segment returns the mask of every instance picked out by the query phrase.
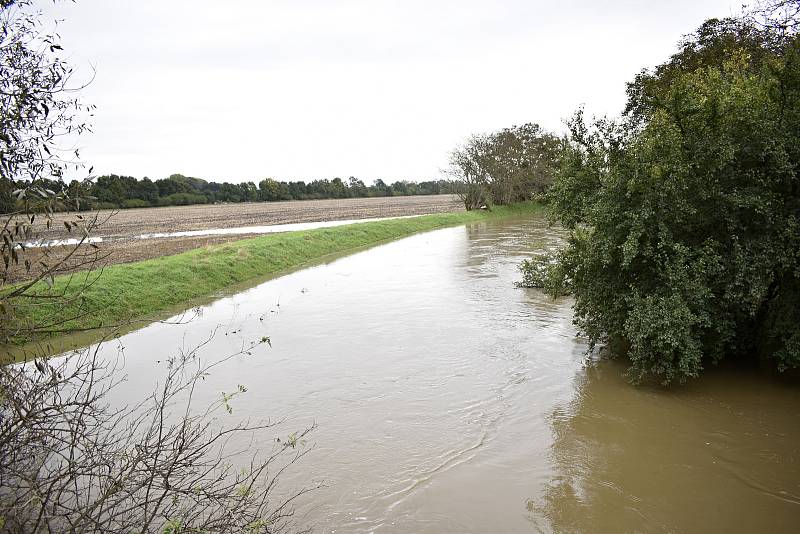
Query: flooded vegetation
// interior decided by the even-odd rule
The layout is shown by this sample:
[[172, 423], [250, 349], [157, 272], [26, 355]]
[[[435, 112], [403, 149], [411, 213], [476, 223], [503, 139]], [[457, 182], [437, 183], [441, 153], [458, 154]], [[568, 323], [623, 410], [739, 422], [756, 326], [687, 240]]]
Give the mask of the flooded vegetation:
[[320, 532], [565, 531], [707, 531], [716, 527], [789, 533], [800, 510], [800, 429], [795, 420], [800, 407], [800, 389], [745, 368], [721, 367], [683, 388], [633, 387], [624, 379], [624, 364], [586, 356], [586, 344], [571, 325], [571, 299], [554, 300], [535, 289], [514, 289], [520, 260], [559, 243], [563, 234], [538, 217], [480, 223], [417, 235], [276, 279], [202, 308], [198, 317], [185, 325], [155, 324], [105, 345], [108, 358], [123, 350], [128, 379], [116, 393], [119, 401], [134, 400], [153, 385], [154, 369], [161, 369], [169, 355], [212, 338], [201, 350], [200, 357], [211, 360], [267, 335], [272, 347], [225, 364], [205, 380], [199, 393], [209, 402], [242, 383], [248, 391], [233, 403], [232, 419], [282, 416], [283, 426], [260, 437], [255, 446], [261, 449], [303, 427], [318, 425], [304, 446], [311, 450], [282, 481], [287, 490], [322, 481], [325, 485], [298, 504], [298, 519]]
[[[331, 532], [795, 532], [800, 509], [800, 2], [765, 0], [734, 10], [704, 2], [584, 5], [519, 2], [449, 3], [193, 3], [193, 10], [163, 2], [155, 25], [149, 3], [0, 1], [0, 495], [0, 532], [250, 533]], [[85, 81], [71, 60], [97, 54]], [[176, 163], [212, 181], [168, 173]], [[666, 36], [678, 45], [666, 58]]]

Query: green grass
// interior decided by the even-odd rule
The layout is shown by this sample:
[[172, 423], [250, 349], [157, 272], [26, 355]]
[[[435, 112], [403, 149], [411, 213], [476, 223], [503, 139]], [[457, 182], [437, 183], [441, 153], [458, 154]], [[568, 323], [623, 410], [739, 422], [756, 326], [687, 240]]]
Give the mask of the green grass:
[[[331, 228], [273, 234], [205, 247], [179, 254], [133, 263], [110, 266], [103, 270], [91, 286], [84, 289], [78, 300], [66, 307], [58, 301], [40, 301], [17, 313], [30, 324], [45, 325], [54, 318], [80, 316], [58, 326], [58, 330], [92, 329], [120, 325], [133, 320], [149, 320], [168, 312], [176, 313], [220, 292], [246, 283], [278, 275], [335, 254], [339, 255], [420, 232], [496, 218], [519, 216], [542, 211], [541, 204], [525, 203], [511, 206], [497, 207], [491, 212], [465, 212], [428, 215], [412, 218], [361, 223]], [[43, 284], [37, 291], [44, 295], [53, 291], [74, 296], [83, 285], [86, 275], [56, 277], [52, 291]]]

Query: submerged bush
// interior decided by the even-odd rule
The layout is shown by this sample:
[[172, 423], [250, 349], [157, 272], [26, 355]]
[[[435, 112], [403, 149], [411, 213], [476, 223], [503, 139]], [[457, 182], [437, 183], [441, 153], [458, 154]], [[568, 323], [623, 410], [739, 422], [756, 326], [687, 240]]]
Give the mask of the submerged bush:
[[[797, 174], [800, 157], [800, 42], [797, 37], [734, 21], [708, 21], [670, 62], [631, 83], [629, 113], [619, 121], [586, 122], [579, 111], [570, 124], [571, 137], [560, 174], [549, 195], [553, 217], [572, 232], [554, 267], [544, 258], [523, 265], [524, 284], [537, 285], [556, 295], [568, 286], [575, 298], [575, 322], [593, 343], [612, 343], [630, 359], [633, 380], [653, 375], [664, 383], [698, 376], [708, 361], [715, 362], [731, 354], [771, 357], [781, 369], [800, 366], [800, 185]], [[760, 48], [757, 56], [752, 53], [754, 39]]]
[[516, 287], [541, 289], [555, 297], [569, 294], [570, 290], [567, 275], [564, 269], [564, 263], [566, 259], [561, 252], [547, 252], [535, 256], [529, 260], [524, 260], [519, 267], [523, 279], [516, 283]]

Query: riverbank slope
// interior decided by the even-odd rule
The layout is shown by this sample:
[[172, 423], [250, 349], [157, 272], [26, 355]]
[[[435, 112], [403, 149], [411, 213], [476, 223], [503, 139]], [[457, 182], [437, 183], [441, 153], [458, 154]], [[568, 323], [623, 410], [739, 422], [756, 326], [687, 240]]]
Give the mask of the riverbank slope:
[[62, 299], [31, 299], [31, 305], [20, 310], [20, 320], [39, 325], [54, 323], [49, 335], [57, 336], [67, 332], [123, 327], [134, 321], [140, 324], [156, 319], [165, 312], [178, 313], [195, 305], [197, 299], [206, 298], [251, 281], [259, 281], [285, 273], [332, 255], [340, 255], [424, 231], [496, 218], [528, 215], [543, 211], [541, 204], [523, 203], [518, 205], [497, 207], [491, 211], [448, 213], [355, 224], [331, 228], [273, 234], [204, 247], [183, 253], [138, 262], [110, 266], [99, 272], [60, 276], [56, 278], [52, 289], [43, 284], [36, 291], [40, 296], [65, 295], [70, 302], [65, 306]]
[[[204, 246], [241, 240], [244, 236], [218, 234], [198, 235], [169, 235], [169, 233], [223, 230], [231, 228], [393, 217], [456, 212], [464, 212], [464, 206], [457, 195], [431, 195], [427, 196], [358, 198], [203, 205], [160, 207], [118, 210], [100, 210], [92, 213], [100, 223], [91, 233], [93, 238], [102, 241], [102, 251], [94, 268], [123, 263], [129, 263], [181, 253]], [[37, 218], [34, 232], [37, 240], [46, 241], [64, 239], [64, 222], [73, 220], [75, 213], [56, 213], [48, 228], [46, 218]], [[73, 247], [49, 247], [46, 259], [43, 248], [29, 248], [25, 255], [32, 265], [41, 260], [51, 264], [67, 257]], [[84, 256], [94, 256], [94, 250], [87, 245], [82, 248], [82, 253], [68, 259], [58, 274], [68, 274], [85, 270]], [[7, 273], [7, 283], [16, 283], [30, 278], [30, 273], [22, 265], [11, 265]]]

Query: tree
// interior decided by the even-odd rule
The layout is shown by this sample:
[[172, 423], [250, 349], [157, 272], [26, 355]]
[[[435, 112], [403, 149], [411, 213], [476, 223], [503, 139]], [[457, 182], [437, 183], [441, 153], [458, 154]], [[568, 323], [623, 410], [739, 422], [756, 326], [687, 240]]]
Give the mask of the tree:
[[[50, 361], [41, 356], [22, 362], [5, 361], [0, 367], [0, 530], [12, 532], [281, 532], [288, 528], [292, 501], [305, 490], [278, 497], [274, 493], [277, 476], [303, 454], [303, 430], [268, 450], [259, 451], [243, 461], [245, 469], [235, 469], [227, 439], [240, 434], [262, 433], [272, 426], [267, 423], [227, 423], [217, 414], [232, 411], [231, 399], [245, 391], [243, 385], [206, 408], [191, 405], [193, 396], [206, 374], [219, 363], [203, 364], [194, 349], [169, 358], [162, 382], [149, 396], [130, 406], [117, 406], [108, 396], [124, 377], [114, 360], [99, 356], [98, 345]], [[55, 35], [41, 31], [40, 15], [27, 0], [0, 4], [0, 182], [16, 184], [14, 209], [0, 222], [0, 250], [3, 260], [0, 281], [0, 342], [42, 341], [49, 334], [73, 331], [66, 310], [76, 309], [80, 315], [92, 313], [80, 295], [102, 273], [91, 270], [98, 264], [97, 248], [86, 243], [98, 221], [97, 216], [65, 218], [65, 236], [77, 235], [66, 256], [51, 262], [46, 254], [33, 265], [27, 258], [28, 242], [36, 237], [37, 224], [50, 227], [54, 209], [78, 208], [80, 181], [66, 186], [63, 181], [67, 169], [81, 169], [79, 161], [65, 159], [57, 143], [62, 136], [80, 133], [88, 129], [77, 114], [92, 108], [81, 107], [69, 82], [71, 70], [57, 55], [62, 51]], [[90, 267], [89, 272], [69, 278], [66, 290], [53, 290], [53, 280], [63, 267], [76, 267], [73, 259]], [[61, 303], [61, 313], [33, 322], [27, 312], [44, 301]], [[21, 284], [7, 284], [9, 269], [23, 264], [32, 278]], [[270, 341], [265, 337], [243, 346], [239, 356], [249, 356]], [[123, 194], [132, 181], [109, 176], [107, 182]], [[165, 180], [191, 189], [192, 180]], [[108, 338], [120, 333], [109, 324]], [[199, 196], [189, 191], [179, 194]]]
[[330, 198], [337, 198], [335, 199], [347, 198], [348, 194], [347, 188], [341, 178], [335, 177], [330, 182], [328, 191], [329, 191]]
[[405, 196], [410, 194], [409, 185], [408, 181], [395, 181], [391, 186], [392, 194], [395, 196]]
[[[54, 210], [79, 207], [80, 198], [70, 197], [62, 180], [65, 172], [82, 170], [78, 152], [66, 151], [60, 143], [64, 139], [90, 129], [84, 120], [95, 108], [81, 104], [72, 85], [73, 70], [60, 58], [61, 48], [54, 33], [44, 31], [28, 0], [21, 1], [0, 5], [0, 100], [0, 183], [5, 189], [14, 183], [13, 206], [6, 195], [6, 214], [0, 223], [0, 255], [2, 262], [0, 273], [0, 342], [15, 336], [26, 336], [59, 328], [62, 318], [52, 317], [40, 324], [29, 324], [25, 322], [26, 309], [36, 305], [34, 296], [41, 282], [51, 283], [54, 276], [67, 267], [90, 265], [98, 259], [96, 250], [77, 247], [53, 260], [47, 249], [34, 263], [26, 257], [26, 244], [35, 237], [35, 221], [50, 226]], [[96, 217], [77, 215], [64, 221], [65, 230], [81, 244], [98, 222]], [[8, 287], [10, 269], [25, 269], [29, 279], [26, 283]], [[92, 282], [88, 276], [75, 285]], [[64, 298], [64, 295], [50, 295], [49, 298]]]
[[374, 181], [374, 184], [370, 187], [370, 191], [375, 191], [371, 196], [391, 196], [391, 188], [381, 179], [379, 178]]
[[94, 197], [100, 202], [115, 204], [117, 206], [121, 206], [126, 199], [135, 198], [137, 187], [137, 181], [132, 177], [113, 175], [99, 176], [93, 184], [91, 189]]
[[356, 197], [366, 197], [368, 193], [367, 188], [362, 180], [356, 178], [351, 176], [348, 181], [349, 196]]
[[491, 164], [490, 168], [493, 179], [493, 189], [496, 202], [504, 204], [530, 199], [534, 195], [543, 193], [549, 188], [553, 181], [561, 149], [561, 142], [559, 138], [545, 131], [537, 124], [529, 123], [504, 129], [493, 135], [494, 152], [494, 160]]
[[241, 188], [237, 185], [226, 182], [223, 182], [220, 187], [218, 195], [218, 199], [222, 201], [229, 202], [241, 202], [242, 198], [241, 196], [242, 192]]
[[489, 203], [504, 204], [528, 200], [548, 189], [554, 178], [562, 143], [559, 138], [545, 131], [538, 124], [528, 123], [520, 126], [514, 126], [488, 134], [471, 136], [463, 145], [452, 152], [450, 159], [450, 174], [464, 186], [461, 195], [467, 209], [474, 209]]
[[157, 202], [159, 194], [156, 184], [146, 177], [137, 183], [135, 191], [135, 198], [145, 201], [151, 204], [155, 204]]
[[239, 184], [239, 186], [241, 193], [240, 197], [242, 201], [247, 202], [253, 202], [259, 200], [259, 191], [256, 185], [252, 182], [246, 182]]
[[[668, 64], [660, 66], [640, 90], [629, 92], [628, 115], [619, 121], [600, 120], [588, 125], [579, 111], [570, 124], [571, 138], [559, 176], [549, 194], [554, 217], [572, 231], [566, 247], [558, 253], [555, 264], [544, 257], [525, 265], [534, 285], [546, 285], [553, 295], [569, 289], [575, 296], [575, 322], [593, 343], [607, 344], [613, 353], [628, 356], [634, 381], [651, 375], [666, 383], [698, 376], [705, 365], [731, 355], [771, 357], [779, 369], [800, 366], [800, 184], [797, 173], [800, 162], [800, 43], [796, 34], [781, 35], [754, 27], [708, 39], [707, 28], [719, 28], [716, 21], [708, 21]], [[757, 55], [750, 52], [754, 42], [762, 43]], [[722, 53], [717, 46], [720, 41], [742, 45], [727, 45]]]
[[[267, 422], [224, 424], [224, 417], [233, 417], [234, 399], [247, 390], [241, 385], [204, 409], [193, 408], [192, 397], [210, 371], [233, 358], [251, 357], [267, 342], [265, 338], [211, 364], [202, 364], [195, 349], [169, 358], [163, 382], [138, 404], [115, 408], [108, 398], [121, 379], [118, 362], [100, 357], [95, 349], [56, 362], [38, 361], [36, 366], [6, 366], [0, 370], [0, 389], [3, 393], [0, 422], [0, 523], [5, 532], [175, 532], [275, 533], [290, 530], [294, 499], [314, 488], [303, 488], [281, 496], [275, 495], [277, 476], [309, 451], [304, 442], [310, 427], [255, 451], [243, 452], [230, 445], [236, 437], [255, 441], [277, 425]], [[235, 457], [243, 467], [234, 465]]]
[[13, 195], [14, 186], [10, 180], [6, 178], [0, 178], [0, 214], [8, 214], [16, 211], [16, 201]]
[[259, 182], [259, 199], [263, 201], [276, 201], [281, 200], [281, 186], [275, 179], [268, 178]]
[[488, 169], [488, 163], [491, 151], [491, 143], [487, 136], [472, 135], [463, 145], [452, 152], [450, 156], [450, 167], [449, 172], [451, 176], [460, 186], [458, 194], [467, 211], [480, 208], [491, 203], [491, 195], [489, 185], [491, 179]]
[[307, 186], [305, 182], [299, 181], [293, 181], [288, 184], [288, 192], [291, 198], [298, 200], [303, 200], [307, 198]]
[[160, 197], [164, 197], [181, 192], [190, 192], [187, 186], [169, 178], [155, 180], [155, 184], [158, 190], [158, 194]]
[[729, 58], [731, 50], [740, 50], [751, 68], [758, 68], [770, 53], [771, 43], [775, 37], [772, 32], [764, 32], [757, 26], [741, 18], [708, 19], [693, 33], [685, 36], [679, 44], [679, 51], [666, 62], [651, 71], [643, 70], [627, 86], [628, 99], [624, 113], [640, 124], [659, 107], [663, 107], [674, 82], [683, 74], [700, 68], [704, 69], [712, 67], [720, 69]]

